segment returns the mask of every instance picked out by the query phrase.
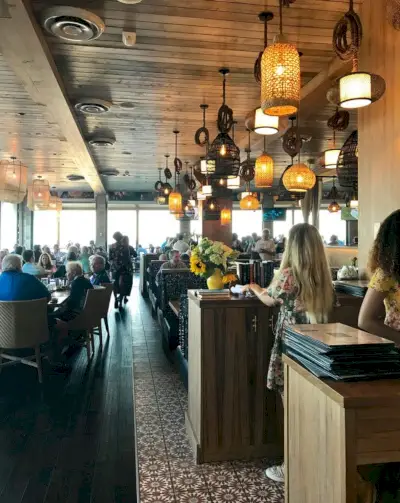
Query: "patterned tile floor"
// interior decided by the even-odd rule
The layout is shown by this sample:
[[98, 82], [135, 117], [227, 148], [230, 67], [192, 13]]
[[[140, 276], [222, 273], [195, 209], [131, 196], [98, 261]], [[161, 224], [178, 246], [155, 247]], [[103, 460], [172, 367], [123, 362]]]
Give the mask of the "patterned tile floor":
[[201, 503], [205, 502], [266, 503], [284, 503], [283, 486], [267, 480], [263, 472], [267, 465], [264, 461], [250, 462], [230, 462], [196, 465], [186, 436], [184, 420], [184, 411], [187, 405], [187, 394], [178, 374], [165, 357], [161, 348], [160, 335], [157, 323], [151, 316], [149, 306], [141, 297], [138, 288], [134, 288], [130, 303], [133, 320], [133, 352], [135, 403], [140, 489], [140, 503]]

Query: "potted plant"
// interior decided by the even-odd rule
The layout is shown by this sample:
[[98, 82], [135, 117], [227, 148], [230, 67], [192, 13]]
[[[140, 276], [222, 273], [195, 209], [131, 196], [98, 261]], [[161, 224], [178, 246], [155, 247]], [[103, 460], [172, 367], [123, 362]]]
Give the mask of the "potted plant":
[[203, 238], [192, 250], [190, 260], [190, 269], [195, 274], [207, 278], [207, 287], [211, 290], [223, 289], [224, 285], [237, 279], [235, 275], [227, 272], [228, 260], [232, 260], [236, 259], [239, 253], [233, 250], [221, 242], [209, 240], [208, 238]]

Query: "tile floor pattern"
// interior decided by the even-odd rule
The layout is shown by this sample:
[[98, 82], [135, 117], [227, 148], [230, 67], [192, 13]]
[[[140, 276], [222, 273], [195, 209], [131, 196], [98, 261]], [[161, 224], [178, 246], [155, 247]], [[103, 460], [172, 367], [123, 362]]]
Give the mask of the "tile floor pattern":
[[184, 412], [187, 405], [187, 394], [178, 374], [165, 357], [162, 351], [158, 326], [151, 316], [149, 307], [135, 288], [135, 301], [130, 302], [133, 319], [133, 348], [135, 404], [140, 487], [140, 503], [209, 503], [213, 502], [258, 503], [284, 503], [283, 486], [266, 479], [263, 472], [268, 463], [262, 461], [250, 462], [230, 462], [196, 465], [185, 433]]

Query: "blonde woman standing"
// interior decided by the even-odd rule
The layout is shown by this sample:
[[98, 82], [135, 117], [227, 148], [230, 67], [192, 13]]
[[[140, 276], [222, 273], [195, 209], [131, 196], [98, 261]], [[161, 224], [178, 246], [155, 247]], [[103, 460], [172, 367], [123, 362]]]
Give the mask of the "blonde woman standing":
[[[251, 290], [265, 304], [270, 307], [280, 305], [280, 310], [275, 329], [275, 340], [271, 355], [267, 380], [267, 388], [279, 392], [283, 397], [284, 387], [284, 378], [282, 358], [283, 332], [285, 324], [327, 323], [334, 304], [334, 293], [331, 275], [326, 257], [323, 243], [318, 231], [314, 226], [305, 223], [296, 225], [291, 229], [279, 271], [268, 289], [263, 289], [257, 284], [247, 285], [244, 290]], [[278, 482], [284, 482], [284, 464], [267, 468], [266, 473], [267, 477]]]

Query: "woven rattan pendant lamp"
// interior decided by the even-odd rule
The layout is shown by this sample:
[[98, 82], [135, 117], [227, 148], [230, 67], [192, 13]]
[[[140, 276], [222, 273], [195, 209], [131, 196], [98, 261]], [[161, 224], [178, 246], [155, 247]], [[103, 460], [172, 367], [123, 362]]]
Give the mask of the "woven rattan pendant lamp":
[[49, 203], [48, 210], [52, 211], [56, 211], [58, 212], [62, 211], [63, 204], [62, 203], [62, 199], [57, 196], [53, 196], [51, 195], [49, 199]]
[[33, 180], [31, 187], [31, 194], [32, 208], [40, 210], [47, 210], [49, 206], [50, 198], [50, 188], [48, 180], [43, 180], [41, 176], [38, 176], [37, 179]]
[[339, 20], [334, 29], [333, 36], [333, 46], [338, 57], [345, 61], [352, 60], [352, 72], [344, 76], [339, 79], [339, 103], [341, 107], [351, 109], [361, 108], [369, 105], [380, 98], [385, 93], [385, 82], [383, 78], [378, 75], [365, 72], [359, 71], [358, 66], [358, 55], [362, 40], [362, 26], [360, 18], [354, 10], [353, 0], [349, 0], [349, 11]]
[[255, 184], [256, 188], [267, 188], [272, 187], [273, 183], [274, 169], [274, 164], [273, 160], [266, 152], [266, 139], [264, 136], [264, 149], [262, 155], [257, 158], [255, 165]]
[[287, 116], [296, 113], [299, 107], [300, 97], [300, 57], [295, 45], [290, 43], [283, 34], [283, 22], [282, 17], [283, 3], [291, 3], [287, 0], [279, 0], [280, 18], [280, 34], [275, 37], [274, 43], [265, 49], [262, 59], [261, 104], [262, 111], [268, 115], [281, 116]]
[[220, 220], [221, 218], [221, 224], [222, 226], [226, 226], [230, 224], [232, 219], [232, 213], [230, 209], [225, 207], [221, 210]]
[[0, 161], [0, 201], [4, 202], [15, 203], [17, 204], [22, 202], [27, 192], [27, 184], [28, 170], [26, 166], [19, 162], [17, 162], [15, 157], [11, 157], [11, 159]]

